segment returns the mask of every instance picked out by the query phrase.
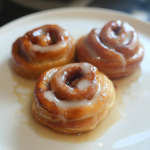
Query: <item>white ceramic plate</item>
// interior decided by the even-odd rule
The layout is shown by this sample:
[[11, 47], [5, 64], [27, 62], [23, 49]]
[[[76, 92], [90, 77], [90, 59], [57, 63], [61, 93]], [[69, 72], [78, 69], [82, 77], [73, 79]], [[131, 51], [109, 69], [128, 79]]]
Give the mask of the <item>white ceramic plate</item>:
[[[132, 18], [128, 15], [118, 12], [103, 9], [85, 8], [68, 8], [66, 9], [59, 9], [41, 12], [18, 19], [4, 26], [0, 30], [0, 47], [1, 51], [0, 56], [0, 150], [50, 150], [48, 149], [57, 150], [100, 150], [116, 149], [131, 150], [135, 149], [138, 150], [144, 149], [145, 150], [150, 148], [150, 69], [150, 52], [149, 48], [150, 38], [150, 24]], [[116, 88], [117, 101], [115, 105], [109, 113], [105, 120], [100, 123], [96, 129], [87, 133], [78, 135], [66, 135], [58, 133], [38, 123], [31, 115], [31, 101], [33, 97], [33, 92], [35, 81], [28, 80], [21, 77], [14, 73], [11, 66], [11, 48], [12, 44], [18, 37], [23, 35], [26, 32], [36, 27], [46, 24], [57, 24], [69, 31], [69, 32], [76, 40], [83, 35], [87, 34], [92, 28], [101, 27], [110, 20], [116, 20], [119, 19], [127, 22], [136, 28], [139, 34], [139, 37], [145, 48], [145, 54], [144, 59], [137, 71], [131, 75], [127, 77], [113, 81]]]

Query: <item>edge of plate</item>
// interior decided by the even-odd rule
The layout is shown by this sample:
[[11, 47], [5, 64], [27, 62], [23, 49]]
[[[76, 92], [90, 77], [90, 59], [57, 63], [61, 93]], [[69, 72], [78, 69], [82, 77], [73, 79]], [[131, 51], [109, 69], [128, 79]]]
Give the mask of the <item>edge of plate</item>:
[[133, 17], [132, 15], [122, 12], [114, 10], [106, 9], [102, 8], [86, 7], [73, 7], [67, 8], [69, 7], [65, 7], [63, 8], [59, 8], [47, 10], [37, 12], [21, 17], [14, 20], [0, 27], [0, 34], [1, 34], [11, 26], [14, 26], [20, 23], [20, 22], [29, 20], [33, 18], [38, 17], [45, 15], [48, 15], [49, 13], [58, 14], [58, 13], [63, 11], [63, 13], [70, 12], [75, 12], [79, 13], [83, 12], [85, 13], [90, 11], [94, 13], [103, 13], [108, 14], [106, 13], [111, 13], [111, 15], [117, 15], [119, 17], [123, 17], [129, 19], [129, 18], [135, 21], [140, 23], [144, 23], [146, 25], [150, 26], [150, 23], [147, 21], [142, 21]]

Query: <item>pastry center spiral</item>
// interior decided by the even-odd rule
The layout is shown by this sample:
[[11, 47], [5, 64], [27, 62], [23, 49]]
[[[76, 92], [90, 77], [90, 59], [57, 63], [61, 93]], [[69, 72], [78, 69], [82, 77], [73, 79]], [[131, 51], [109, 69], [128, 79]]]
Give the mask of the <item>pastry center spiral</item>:
[[55, 30], [53, 30], [51, 31], [43, 27], [43, 28], [40, 29], [36, 29], [27, 33], [27, 35], [32, 44], [36, 44], [44, 47], [50, 45], [54, 44], [56, 43], [58, 38], [57, 35], [58, 35]]
[[96, 68], [86, 63], [82, 63], [79, 65], [75, 64], [71, 64], [67, 65], [58, 71], [55, 75], [52, 80], [52, 87], [54, 90], [54, 92], [57, 96], [59, 98], [62, 100], [81, 100], [86, 99], [90, 100], [95, 94], [97, 90], [97, 81]]
[[124, 67], [125, 63], [125, 59], [127, 59], [135, 55], [137, 52], [139, 48], [139, 42], [137, 33], [134, 28], [127, 23], [124, 23], [119, 20], [110, 22], [107, 24], [101, 29], [97, 28], [92, 30], [87, 36], [85, 39], [85, 41], [89, 46], [90, 48], [94, 50], [97, 55], [102, 59], [106, 61], [113, 62], [118, 62], [122, 64]]
[[106, 25], [101, 31], [100, 35], [100, 39], [104, 44], [110, 48], [115, 48], [119, 46], [123, 46], [129, 44], [131, 41], [132, 43], [134, 29], [129, 24], [125, 23], [123, 23], [119, 20], [115, 22], [112, 22]]

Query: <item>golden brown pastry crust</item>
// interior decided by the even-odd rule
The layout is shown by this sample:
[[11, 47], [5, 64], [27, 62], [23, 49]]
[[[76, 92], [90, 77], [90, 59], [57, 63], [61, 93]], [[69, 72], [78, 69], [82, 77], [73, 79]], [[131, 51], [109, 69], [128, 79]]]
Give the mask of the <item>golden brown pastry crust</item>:
[[139, 41], [138, 36], [134, 28], [127, 24], [128, 23], [123, 23], [120, 21], [113, 21], [106, 24], [102, 29], [93, 29], [88, 35], [83, 37], [79, 39], [76, 45], [77, 52], [77, 59], [81, 62], [88, 62], [92, 64], [97, 67], [100, 71], [104, 72], [108, 77], [112, 78], [116, 78], [126, 76], [132, 73], [136, 70], [143, 58], [144, 54], [144, 49], [142, 45]]
[[[104, 74], [100, 72], [93, 66], [89, 64], [85, 63], [78, 63], [74, 64], [70, 64], [63, 67], [56, 68], [50, 69], [43, 73], [39, 78], [36, 84], [34, 94], [34, 99], [32, 105], [32, 112], [35, 118], [40, 122], [58, 131], [65, 133], [79, 133], [87, 131], [94, 129], [99, 122], [106, 116], [109, 110], [113, 105], [115, 98], [115, 93], [113, 85], [111, 81]], [[53, 88], [56, 83], [53, 79], [54, 79], [56, 75], [63, 75], [57, 78], [60, 81], [60, 79], [64, 79], [63, 83], [68, 86], [69, 89], [66, 89], [66, 96], [68, 93], [67, 92], [79, 94], [81, 91], [84, 93], [85, 99], [76, 98], [71, 100], [69, 98], [68, 100], [61, 98], [62, 94], [57, 94]], [[67, 76], [65, 71], [74, 70], [74, 66], [79, 66], [75, 75], [72, 79], [69, 72]], [[78, 86], [78, 83], [83, 81], [83, 79], [86, 83], [90, 82], [91, 84], [86, 87], [85, 89], [81, 89]], [[82, 69], [87, 70], [79, 67], [85, 65], [85, 64], [90, 66], [90, 73], [85, 71], [83, 74]], [[88, 87], [95, 89], [90, 93], [91, 95], [94, 93], [93, 97], [90, 97], [90, 99], [86, 99], [86, 95], [88, 94]], [[73, 90], [79, 88], [80, 89], [78, 92]], [[62, 85], [58, 85], [58, 88], [64, 84], [60, 83]], [[92, 78], [88, 77], [85, 76], [92, 76]], [[49, 97], [46, 95], [50, 93]], [[70, 88], [74, 88], [71, 90], [70, 92]], [[53, 94], [54, 98], [51, 97]]]
[[56, 67], [70, 63], [74, 62], [74, 51], [75, 53], [74, 43], [68, 32], [63, 29], [57, 25], [45, 25], [28, 32], [24, 35], [24, 36], [17, 39], [13, 44], [12, 49], [12, 53], [13, 67], [16, 72], [21, 75], [28, 78], [37, 78], [46, 70], [50, 68]]

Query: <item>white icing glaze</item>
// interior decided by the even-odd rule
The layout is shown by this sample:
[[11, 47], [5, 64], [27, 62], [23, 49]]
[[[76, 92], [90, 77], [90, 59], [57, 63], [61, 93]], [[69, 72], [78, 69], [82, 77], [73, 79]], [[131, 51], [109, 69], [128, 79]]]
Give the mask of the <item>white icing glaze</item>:
[[[88, 65], [90, 64], [86, 63], [82, 63], [82, 64], [78, 66], [81, 67], [82, 71], [83, 69], [84, 74], [90, 73], [91, 72], [91, 68], [95, 68]], [[94, 69], [94, 71], [95, 71], [95, 70]]]
[[140, 46], [139, 50], [138, 51], [135, 55], [128, 59], [136, 59], [136, 58], [141, 56], [143, 52], [143, 46]]
[[[67, 71], [70, 67], [70, 69], [73, 67], [77, 67], [78, 66], [83, 70], [85, 74], [88, 73], [90, 73], [91, 69], [92, 68], [96, 68], [90, 65], [92, 64], [86, 63], [79, 63], [81, 64], [77, 63], [71, 63], [73, 64], [69, 64], [62, 67], [59, 71], [59, 72], [63, 72], [64, 73], [66, 69]], [[67, 72], [66, 71], [66, 73], [67, 73]]]
[[[57, 71], [59, 69], [53, 69], [53, 71], [48, 71], [44, 77], [43, 78], [44, 83], [46, 80], [47, 83], [51, 81], [52, 78]], [[51, 72], [51, 73], [50, 74], [50, 72]]]
[[37, 45], [35, 45], [35, 44], [30, 46], [30, 50], [35, 51], [40, 51], [42, 53], [49, 51], [54, 51], [65, 48], [67, 46], [68, 42], [69, 41], [62, 41], [56, 44], [52, 45], [50, 45], [45, 47]]
[[33, 36], [36, 36], [45, 35], [45, 31], [41, 29], [39, 29], [33, 32]]
[[65, 109], [66, 108], [78, 106], [88, 106], [86, 105], [90, 106], [94, 103], [95, 99], [96, 101], [98, 97], [101, 89], [101, 86], [99, 82], [98, 84], [98, 89], [94, 97], [90, 100], [85, 99], [77, 101], [73, 100], [75, 101], [68, 101], [64, 100], [62, 101], [57, 98], [53, 92], [54, 91], [46, 91], [44, 92], [44, 96], [48, 101], [53, 102], [54, 102], [57, 107]]
[[66, 31], [62, 32], [60, 32], [60, 36], [69, 36], [69, 33]]
[[121, 22], [122, 24], [121, 20], [117, 20], [116, 23], [117, 21], [118, 26], [121, 26]]
[[127, 33], [126, 39], [125, 37], [123, 44], [122, 42], [122, 46], [125, 45], [126, 45], [132, 40], [132, 36], [133, 37], [131, 32], [130, 31], [128, 35]]
[[87, 88], [88, 86], [93, 85], [89, 80], [82, 80], [78, 82], [76, 86], [80, 89], [78, 90], [83, 90]]
[[[86, 49], [89, 54], [94, 58], [95, 58], [95, 59], [99, 57], [96, 52], [89, 46], [85, 39], [83, 40], [85, 41], [83, 41]], [[101, 58], [99, 58], [99, 59], [100, 59]]]
[[126, 22], [125, 21], [122, 25], [123, 29], [124, 27], [125, 32], [135, 31], [133, 30], [135, 29], [131, 26]]
[[[138, 40], [138, 36], [136, 32], [134, 32], [133, 35], [133, 42], [137, 41]], [[133, 49], [137, 46], [138, 42], [135, 43], [137, 44], [132, 44], [131, 50], [132, 49]]]
[[[58, 36], [69, 36], [69, 33], [61, 28], [57, 28], [56, 26], [51, 26], [50, 28], [53, 30], [57, 30], [58, 32]], [[41, 29], [44, 34], [49, 31], [50, 31], [49, 28], [49, 26], [43, 26]]]

